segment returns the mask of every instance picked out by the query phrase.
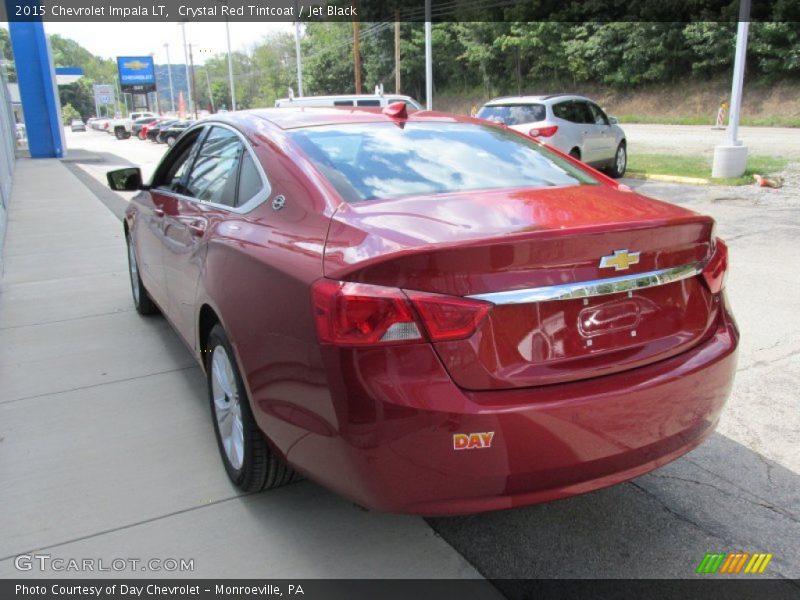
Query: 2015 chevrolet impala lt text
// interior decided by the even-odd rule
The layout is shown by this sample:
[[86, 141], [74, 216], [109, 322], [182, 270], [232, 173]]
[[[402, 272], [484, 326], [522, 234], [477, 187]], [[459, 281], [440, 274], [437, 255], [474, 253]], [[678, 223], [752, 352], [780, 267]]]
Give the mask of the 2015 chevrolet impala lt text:
[[386, 511], [426, 514], [456, 514], [513, 507], [570, 496], [618, 483], [657, 468], [694, 448], [715, 429], [735, 372], [738, 332], [724, 296], [727, 246], [714, 236], [713, 219], [639, 194], [571, 158], [498, 124], [426, 111], [410, 113], [400, 103], [382, 109], [273, 109], [239, 112], [198, 122], [181, 135], [145, 186], [137, 168], [108, 173], [113, 190], [141, 190], [128, 205], [124, 218], [134, 302], [140, 314], [162, 311], [205, 369], [214, 429], [225, 469], [236, 486], [249, 491], [279, 486], [301, 473], [362, 505]]

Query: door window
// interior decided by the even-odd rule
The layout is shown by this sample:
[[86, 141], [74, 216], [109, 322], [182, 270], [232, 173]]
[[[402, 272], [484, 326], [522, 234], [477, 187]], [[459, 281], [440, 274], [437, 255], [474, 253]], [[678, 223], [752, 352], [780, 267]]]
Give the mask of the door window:
[[203, 142], [187, 181], [187, 194], [202, 201], [229, 206], [236, 206], [236, 190], [239, 161], [244, 149], [242, 142], [234, 132], [222, 127], [213, 127]]
[[553, 112], [556, 117], [567, 120], [573, 123], [582, 124], [595, 124], [595, 119], [586, 102], [570, 100], [557, 104], [553, 105]]
[[595, 124], [595, 118], [589, 107], [588, 103], [584, 101], [574, 101], [575, 120], [576, 123], [589, 124]]
[[608, 119], [604, 112], [596, 105], [592, 103], [588, 103], [588, 106], [592, 114], [593, 118], [593, 122], [598, 125], [609, 125]]
[[358, 106], [371, 107], [380, 107], [381, 103], [379, 99], [367, 99], [363, 100], [358, 100], [357, 103]]
[[186, 195], [188, 190], [184, 187], [185, 177], [192, 163], [196, 142], [202, 130], [198, 129], [178, 145], [174, 146], [168, 153], [164, 163], [154, 177], [153, 187], [180, 194]]

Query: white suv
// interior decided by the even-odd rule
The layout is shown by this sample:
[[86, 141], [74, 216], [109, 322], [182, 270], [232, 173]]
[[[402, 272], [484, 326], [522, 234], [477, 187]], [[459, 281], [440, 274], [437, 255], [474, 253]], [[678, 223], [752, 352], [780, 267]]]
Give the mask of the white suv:
[[405, 103], [410, 110], [421, 110], [420, 104], [411, 97], [403, 95], [383, 95], [379, 94], [371, 95], [364, 94], [358, 95], [353, 94], [349, 95], [311, 96], [282, 98], [275, 101], [275, 107], [341, 107], [384, 107], [392, 103], [401, 102]]
[[623, 177], [627, 164], [627, 152], [625, 134], [614, 117], [610, 117], [595, 103], [583, 96], [563, 94], [538, 96], [520, 96], [496, 98], [485, 104], [476, 114], [480, 118], [500, 122], [513, 129], [529, 135], [546, 144], [554, 147], [594, 167], [608, 170], [613, 177]]

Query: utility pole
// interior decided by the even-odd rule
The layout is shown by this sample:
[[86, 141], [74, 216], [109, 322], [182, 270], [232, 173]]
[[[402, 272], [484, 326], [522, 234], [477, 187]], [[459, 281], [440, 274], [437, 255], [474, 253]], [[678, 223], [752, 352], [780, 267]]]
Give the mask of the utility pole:
[[205, 70], [206, 78], [207, 82], [207, 86], [212, 113], [216, 113], [216, 110], [211, 89], [210, 84], [209, 73], [208, 68], [206, 63]]
[[426, 78], [426, 110], [432, 110], [433, 78], [432, 55], [432, 34], [431, 11], [431, 0], [425, 0], [425, 56]]
[[162, 44], [166, 50], [166, 54], [168, 70], [168, 74], [170, 97], [170, 102], [171, 112], [175, 113], [175, 107], [173, 87], [173, 82], [171, 70], [171, 64], [169, 54], [169, 43]]
[[360, 49], [360, 22], [353, 20], [353, 40], [354, 38], [353, 47], [354, 59], [355, 81], [355, 94], [362, 94], [361, 81], [361, 72]]
[[195, 120], [199, 119], [198, 118], [198, 113], [196, 97], [195, 73], [194, 69], [193, 60], [192, 45], [190, 44], [188, 45], [189, 53], [189, 58], [191, 73], [191, 88], [193, 96], [192, 99], [192, 103], [194, 107], [194, 112]]
[[401, 93], [400, 52], [400, 13], [398, 9], [395, 13], [394, 47], [395, 45], [395, 93], [400, 94]]
[[187, 22], [183, 21], [180, 24], [182, 31], [185, 59], [185, 74], [187, 90], [187, 97], [189, 104], [189, 113], [191, 113], [193, 108], [192, 106], [193, 100], [193, 87], [190, 81], [189, 64], [188, 47], [187, 49], [185, 26]]
[[232, 59], [230, 37], [229, 20], [226, 15], [226, 26], [227, 46], [228, 60], [229, 80], [231, 100], [231, 109], [236, 112], [237, 109], [234, 83], [233, 64]]

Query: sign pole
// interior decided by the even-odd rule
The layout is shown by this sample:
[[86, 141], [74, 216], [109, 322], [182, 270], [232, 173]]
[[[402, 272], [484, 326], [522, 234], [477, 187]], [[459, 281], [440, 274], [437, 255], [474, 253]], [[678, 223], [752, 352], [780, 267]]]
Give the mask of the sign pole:
[[433, 106], [432, 102], [433, 88], [432, 44], [431, 1], [432, 0], [425, 0], [425, 24], [424, 28], [425, 46], [425, 62], [426, 84], [426, 110], [432, 110]]
[[740, 0], [740, 8], [731, 95], [731, 102], [726, 143], [715, 146], [712, 167], [712, 178], [733, 178], [742, 176], [746, 172], [747, 162], [747, 148], [738, 137], [738, 131], [743, 87], [750, 13], [751, 0]]

